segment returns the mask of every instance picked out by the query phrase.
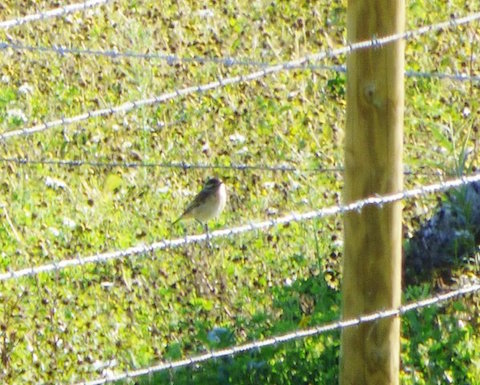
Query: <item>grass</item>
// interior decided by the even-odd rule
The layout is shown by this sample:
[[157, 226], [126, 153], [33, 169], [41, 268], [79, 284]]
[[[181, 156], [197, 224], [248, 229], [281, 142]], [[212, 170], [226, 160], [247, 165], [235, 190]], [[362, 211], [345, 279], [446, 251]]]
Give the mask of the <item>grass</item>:
[[[199, 244], [0, 284], [0, 355], [3, 363], [0, 377], [4, 383], [67, 383], [99, 377], [106, 370], [119, 371], [144, 367], [159, 361], [173, 360], [215, 349], [331, 321], [339, 317], [342, 223], [340, 218], [310, 221], [215, 241], [213, 251]], [[289, 172], [113, 167], [74, 167], [4, 162], [0, 170], [0, 202], [5, 205], [0, 233], [0, 270], [14, 269], [202, 232], [195, 223], [170, 224], [208, 176], [215, 173], [227, 182], [230, 205], [218, 221], [210, 224], [216, 229], [341, 202], [342, 173]], [[96, 118], [25, 137], [12, 138], [1, 144], [2, 158], [11, 157], [154, 162], [286, 164], [302, 168], [333, 168], [343, 165], [342, 139], [345, 120], [345, 74], [305, 70], [284, 72], [253, 82], [230, 86], [122, 114]], [[32, 45], [56, 45], [145, 52], [165, 52], [180, 56], [237, 57], [276, 63], [345, 44], [345, 2], [322, 2], [311, 8], [308, 2], [231, 2], [227, 4], [122, 0], [107, 6], [53, 20], [29, 24], [0, 33], [3, 42], [10, 38]], [[183, 63], [170, 64], [160, 60], [118, 59], [79, 55], [60, 55], [6, 49], [1, 54], [0, 131], [7, 131], [151, 96], [252, 71], [246, 67]], [[475, 83], [409, 77], [406, 81], [405, 142], [406, 188], [436, 181], [432, 172], [450, 173], [457, 170], [460, 148], [471, 149], [466, 170], [478, 169], [479, 85]], [[405, 317], [402, 326], [402, 384], [479, 383], [478, 297], [461, 300], [442, 309], [428, 309]], [[335, 383], [338, 375], [339, 334], [329, 334], [143, 379], [141, 383]], [[477, 54], [478, 26], [473, 24], [445, 32], [425, 35], [406, 44], [407, 69], [431, 72], [479, 72], [472, 55]], [[472, 11], [476, 2], [408, 2], [408, 29]], [[404, 222], [406, 236], [433, 211], [435, 197], [405, 203]], [[35, 11], [30, 2], [6, 1], [0, 9], [0, 20]], [[425, 297], [435, 290], [434, 282], [405, 289], [405, 301]], [[474, 266], [459, 267], [457, 274], [478, 274]], [[52, 8], [52, 4], [38, 0], [37, 9]], [[344, 64], [343, 56], [324, 64]]]

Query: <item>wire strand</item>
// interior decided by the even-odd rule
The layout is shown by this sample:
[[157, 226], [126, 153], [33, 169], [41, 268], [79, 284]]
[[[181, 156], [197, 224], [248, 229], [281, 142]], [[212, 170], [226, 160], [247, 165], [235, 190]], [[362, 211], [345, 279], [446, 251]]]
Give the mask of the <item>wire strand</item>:
[[279, 172], [301, 172], [305, 173], [336, 172], [343, 172], [343, 167], [324, 168], [320, 167], [304, 168], [296, 167], [286, 163], [273, 165], [263, 164], [218, 164], [198, 163], [176, 162], [149, 162], [107, 161], [74, 160], [58, 159], [39, 159], [17, 158], [0, 158], [0, 163], [13, 163], [21, 165], [49, 165], [53, 166], [78, 167], [84, 166], [112, 168], [116, 167], [133, 168], [159, 168], [188, 170], [197, 169], [217, 169], [226, 170], [249, 171], [253, 170]]
[[216, 81], [204, 84], [179, 89], [156, 96], [135, 101], [128, 102], [115, 106], [91, 111], [78, 115], [72, 117], [62, 118], [30, 127], [6, 132], [0, 134], [0, 140], [5, 140], [12, 137], [29, 135], [47, 130], [54, 127], [68, 125], [96, 117], [100, 117], [118, 113], [126, 113], [134, 109], [166, 102], [166, 101], [187, 96], [193, 93], [201, 93], [224, 87], [228, 85], [253, 81], [283, 71], [297, 69], [302, 66], [307, 65], [312, 61], [318, 61], [327, 58], [331, 58], [350, 53], [360, 49], [375, 48], [403, 39], [410, 39], [431, 32], [456, 27], [460, 25], [472, 22], [480, 19], [480, 12], [463, 17], [423, 27], [413, 30], [384, 37], [350, 44], [346, 46], [336, 49], [324, 51], [314, 54], [307, 55], [301, 58], [270, 66], [264, 67], [260, 70], [244, 75], [222, 78]]
[[480, 291], [480, 284], [466, 286], [443, 294], [438, 294], [429, 298], [409, 303], [400, 307], [367, 314], [345, 320], [336, 321], [304, 330], [299, 330], [281, 335], [276, 336], [216, 351], [171, 362], [165, 362], [146, 368], [128, 371], [122, 373], [109, 375], [93, 380], [76, 383], [75, 385], [100, 385], [110, 382], [123, 380], [129, 378], [133, 378], [167, 370], [171, 370], [211, 360], [234, 355], [260, 349], [269, 346], [273, 346], [303, 338], [321, 335], [330, 332], [337, 331], [367, 323], [400, 316], [408, 312], [435, 305], [440, 305], [460, 296], [476, 293]]
[[380, 207], [384, 205], [408, 199], [457, 188], [468, 184], [480, 181], [480, 174], [465, 176], [447, 181], [433, 184], [382, 196], [375, 196], [343, 205], [337, 205], [303, 213], [295, 213], [254, 223], [253, 222], [235, 227], [218, 230], [206, 234], [190, 235], [181, 238], [159, 241], [147, 245], [142, 244], [121, 250], [103, 253], [99, 253], [85, 257], [78, 256], [73, 258], [6, 272], [0, 274], [0, 282], [29, 276], [33, 276], [43, 273], [62, 270], [71, 267], [94, 263], [103, 263], [108, 261], [146, 254], [156, 251], [180, 247], [191, 244], [209, 241], [213, 239], [229, 237], [240, 234], [253, 231], [263, 231], [272, 227], [290, 223], [322, 218], [354, 211], [359, 212], [366, 206], [373, 205]]
[[56, 17], [61, 17], [74, 12], [80, 11], [84, 11], [90, 8], [97, 6], [106, 4], [113, 0], [89, 0], [84, 2], [72, 4], [57, 8], [32, 14], [22, 17], [11, 19], [6, 21], [0, 22], [0, 29], [8, 29], [17, 26], [36, 21], [43, 20]]
[[[301, 174], [302, 173], [326, 173], [345, 172], [343, 166], [333, 167], [301, 167], [293, 165], [289, 163], [273, 164], [249, 164], [243, 163], [221, 164], [177, 162], [151, 162], [129, 161], [107, 161], [95, 160], [73, 159], [37, 159], [8, 157], [0, 158], [0, 163], [11, 163], [24, 166], [36, 166], [41, 165], [59, 167], [81, 167], [85, 166], [99, 168], [153, 168], [178, 169], [183, 171], [194, 170], [224, 170], [249, 171], [288, 172]], [[416, 170], [405, 168], [404, 175], [427, 175], [443, 177], [444, 176], [455, 176], [455, 174], [449, 173], [442, 170], [426, 170], [426, 167], [420, 167]]]
[[[252, 59], [240, 59], [229, 57], [182, 57], [170, 54], [154, 53], [145, 53], [130, 51], [123, 52], [115, 50], [99, 50], [72, 48], [60, 46], [34, 46], [17, 43], [0, 42], [0, 50], [9, 49], [20, 51], [25, 51], [47, 53], [51, 53], [63, 56], [68, 54], [73, 55], [79, 55], [98, 56], [116, 59], [123, 58], [149, 60], [155, 59], [165, 61], [170, 65], [177, 63], [191, 63], [204, 64], [209, 63], [220, 64], [229, 67], [235, 66], [256, 67], [268, 67], [276, 64]], [[480, 81], [480, 76], [461, 73], [456, 73], [452, 74], [448, 73], [415, 71], [406, 69], [405, 72], [406, 77], [415, 78], [446, 79], [458, 81], [469, 81], [476, 82]], [[346, 66], [340, 65], [331, 65], [307, 64], [296, 67], [299, 69], [311, 70], [316, 71], [320, 70], [325, 71], [346, 72]]]

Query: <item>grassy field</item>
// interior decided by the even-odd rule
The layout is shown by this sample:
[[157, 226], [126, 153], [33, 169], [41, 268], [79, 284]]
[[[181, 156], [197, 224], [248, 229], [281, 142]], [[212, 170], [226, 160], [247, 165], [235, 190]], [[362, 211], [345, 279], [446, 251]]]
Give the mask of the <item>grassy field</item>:
[[[201, 227], [192, 222], [170, 225], [209, 175], [224, 179], [230, 195], [226, 211], [209, 228], [218, 229], [341, 203], [342, 173], [311, 171], [342, 167], [345, 114], [345, 73], [319, 69], [286, 71], [251, 82], [233, 85], [150, 106], [2, 141], [0, 191], [0, 272], [203, 232]], [[342, 217], [291, 224], [214, 241], [212, 250], [201, 243], [100, 264], [94, 264], [0, 283], [0, 381], [6, 384], [70, 383], [143, 367], [339, 319], [342, 240]], [[345, 44], [346, 2], [268, 1], [201, 2], [121, 1], [57, 19], [28, 24], [0, 32], [1, 41], [32, 45], [174, 54], [180, 57], [225, 57], [276, 63]], [[8, 131], [160, 94], [257, 70], [249, 66], [151, 60], [3, 49], [0, 56], [0, 132]], [[466, 173], [479, 168], [480, 83], [413, 77], [406, 78], [405, 146], [405, 188], [432, 183], [462, 170]], [[407, 314], [402, 323], [402, 384], [480, 384], [479, 295], [438, 308]], [[142, 379], [140, 383], [285, 384], [336, 383], [338, 376], [339, 333], [332, 333]], [[407, 43], [406, 68], [413, 71], [480, 74], [480, 26], [475, 23], [440, 33], [430, 33]], [[82, 166], [11, 162], [8, 158], [81, 160], [99, 162], [285, 165], [299, 169], [293, 172], [256, 169], [188, 169], [154, 166]], [[423, 2], [407, 1], [407, 28], [411, 29], [475, 11], [476, 1]], [[404, 220], [405, 237], [411, 236], [420, 223], [431, 216], [439, 197], [432, 196], [405, 203]], [[0, 20], [59, 6], [58, 2], [5, 0], [0, 6]], [[435, 279], [404, 289], [404, 301], [426, 297], [441, 288]], [[456, 279], [479, 277], [478, 266], [474, 263], [454, 269]], [[336, 65], [345, 63], [344, 56], [317, 64]]]

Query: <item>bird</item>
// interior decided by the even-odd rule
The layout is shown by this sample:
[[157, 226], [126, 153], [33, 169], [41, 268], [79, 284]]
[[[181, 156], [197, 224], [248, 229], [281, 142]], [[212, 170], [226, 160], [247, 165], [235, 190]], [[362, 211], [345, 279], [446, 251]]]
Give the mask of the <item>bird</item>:
[[173, 225], [183, 219], [194, 218], [196, 221], [205, 226], [207, 234], [207, 241], [208, 239], [208, 226], [207, 221], [216, 217], [222, 212], [226, 204], [227, 195], [225, 185], [220, 179], [214, 177], [208, 179], [199, 193], [195, 197], [191, 203], [187, 206], [182, 215], [175, 220], [172, 224]]

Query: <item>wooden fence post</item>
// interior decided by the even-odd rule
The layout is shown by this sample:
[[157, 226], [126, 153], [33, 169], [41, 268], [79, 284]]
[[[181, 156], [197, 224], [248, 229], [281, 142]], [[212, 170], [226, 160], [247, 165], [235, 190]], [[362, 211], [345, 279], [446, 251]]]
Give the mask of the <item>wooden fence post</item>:
[[[347, 203], [373, 195], [400, 192], [403, 187], [402, 145], [404, 97], [404, 41], [400, 40], [382, 47], [359, 50], [347, 55], [347, 120], [345, 150], [345, 175], [344, 202]], [[371, 312], [398, 307], [401, 301], [401, 202], [377, 207], [366, 207], [362, 211], [346, 214], [344, 223], [343, 308], [343, 318], [347, 319]], [[399, 383], [400, 321], [397, 317], [346, 329], [342, 332], [340, 374], [340, 385], [362, 384], [393, 385]], [[348, 42], [352, 43], [385, 36], [404, 31], [405, 15], [405, 0], [349, 0], [347, 11]]]

